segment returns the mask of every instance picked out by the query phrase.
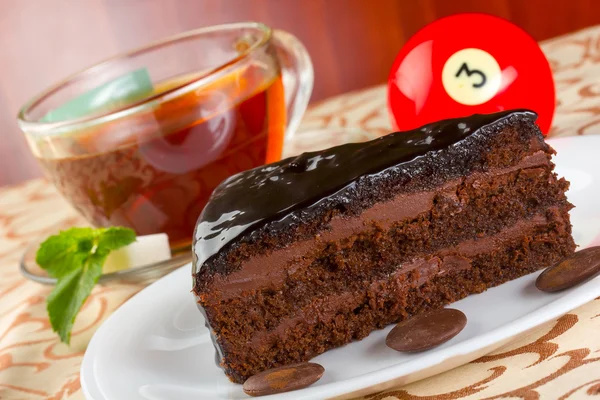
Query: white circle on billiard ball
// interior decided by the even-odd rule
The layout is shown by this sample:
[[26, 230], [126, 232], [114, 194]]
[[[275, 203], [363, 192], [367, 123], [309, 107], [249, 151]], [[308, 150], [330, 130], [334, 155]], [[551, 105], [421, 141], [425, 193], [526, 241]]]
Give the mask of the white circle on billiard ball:
[[442, 72], [442, 82], [445, 90], [452, 99], [461, 104], [468, 105], [477, 105], [482, 104], [490, 100], [497, 94], [501, 84], [501, 70], [499, 65], [495, 58], [487, 52], [483, 50], [475, 48], [466, 48], [458, 51], [448, 58], [444, 65]]

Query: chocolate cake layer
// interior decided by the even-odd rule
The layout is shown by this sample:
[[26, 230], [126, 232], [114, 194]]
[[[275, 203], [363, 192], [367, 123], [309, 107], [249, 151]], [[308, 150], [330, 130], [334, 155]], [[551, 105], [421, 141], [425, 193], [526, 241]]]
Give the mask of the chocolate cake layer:
[[194, 292], [214, 338], [218, 361], [232, 381], [241, 382], [257, 372], [289, 363], [306, 361], [323, 351], [366, 336], [369, 332], [428, 309], [435, 308], [549, 265], [574, 251], [565, 192], [569, 183], [555, 176], [550, 159], [553, 151], [544, 141], [534, 122], [536, 114], [523, 110], [444, 121], [409, 132], [398, 132], [365, 144], [352, 144], [306, 154], [240, 174], [220, 184], [198, 222], [194, 247]]
[[[482, 258], [498, 252], [509, 252], [513, 249], [526, 247], [530, 249], [538, 245], [543, 246], [553, 235], [558, 236], [568, 230], [568, 215], [560, 215], [558, 208], [551, 208], [549, 213], [535, 215], [506, 228], [496, 234], [477, 240], [469, 240], [448, 248], [441, 249], [433, 254], [415, 258], [399, 265], [393, 273], [372, 281], [367, 288], [359, 288], [355, 290], [328, 295], [317, 303], [311, 302], [305, 306], [296, 310], [292, 316], [280, 320], [277, 326], [267, 331], [257, 331], [249, 338], [252, 348], [260, 349], [266, 345], [270, 347], [272, 342], [285, 341], [286, 330], [304, 324], [328, 323], [335, 318], [341, 309], [354, 312], [358, 307], [364, 307], [368, 291], [377, 292], [375, 297], [398, 301], [408, 291], [422, 286], [436, 278], [457, 275], [474, 267], [486, 265]], [[398, 318], [392, 310], [386, 310], [386, 317], [393, 321]], [[546, 230], [549, 221], [555, 224], [554, 231], [549, 235]], [[381, 289], [382, 285], [390, 285], [389, 292], [384, 294]], [[388, 323], [374, 325], [373, 329], [387, 325]], [[409, 316], [400, 309], [398, 310], [404, 317]], [[523, 271], [527, 269], [528, 265], [522, 264]], [[327, 307], [321, 305], [326, 303]]]

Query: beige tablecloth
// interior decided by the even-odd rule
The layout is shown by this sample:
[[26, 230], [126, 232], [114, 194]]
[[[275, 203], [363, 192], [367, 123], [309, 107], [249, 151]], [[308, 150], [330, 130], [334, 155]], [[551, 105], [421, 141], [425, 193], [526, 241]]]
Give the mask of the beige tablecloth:
[[[85, 305], [75, 324], [71, 347], [61, 344], [51, 329], [45, 312], [45, 299], [51, 289], [26, 280], [19, 274], [18, 261], [29, 241], [54, 230], [84, 222], [45, 180], [34, 180], [17, 186], [0, 188], [0, 399], [83, 399], [79, 381], [79, 368], [86, 345], [97, 328], [108, 315], [141, 288], [132, 286], [97, 287]], [[597, 398], [600, 393], [600, 298], [542, 326], [492, 354], [453, 370], [385, 393], [372, 394], [365, 398], [372, 400], [415, 399], [468, 399], [491, 398], [554, 399]], [[600, 26], [544, 42], [543, 48], [553, 67], [557, 87], [558, 105], [551, 136], [582, 135], [600, 133]], [[309, 132], [311, 128], [334, 127], [354, 127], [362, 129], [352, 134], [351, 140], [360, 140], [389, 132], [390, 127], [385, 104], [387, 91], [381, 86], [340, 96], [314, 105], [307, 114], [294, 145], [286, 150], [290, 153], [340, 143], [349, 139], [347, 135]]]

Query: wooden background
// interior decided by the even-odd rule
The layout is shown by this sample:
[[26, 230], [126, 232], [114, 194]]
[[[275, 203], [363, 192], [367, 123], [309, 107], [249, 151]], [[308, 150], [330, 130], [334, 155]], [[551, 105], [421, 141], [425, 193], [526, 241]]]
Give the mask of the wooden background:
[[72, 73], [107, 57], [168, 35], [211, 24], [248, 20], [257, 20], [293, 33], [304, 42], [313, 59], [316, 77], [312, 101], [351, 90], [385, 82], [392, 61], [404, 42], [420, 28], [437, 18], [459, 12], [485, 12], [504, 17], [520, 25], [537, 39], [541, 40], [600, 23], [600, 1], [596, 0], [0, 0], [0, 155], [0, 186], [39, 176], [40, 172], [17, 126], [15, 117], [22, 104], [42, 89]]

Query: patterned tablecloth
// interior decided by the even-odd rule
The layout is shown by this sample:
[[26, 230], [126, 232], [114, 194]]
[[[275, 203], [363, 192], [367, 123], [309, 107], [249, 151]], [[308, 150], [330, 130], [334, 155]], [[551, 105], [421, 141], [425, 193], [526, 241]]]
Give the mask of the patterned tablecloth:
[[[0, 189], [0, 399], [83, 399], [79, 378], [79, 368], [86, 345], [97, 328], [107, 316], [141, 288], [134, 286], [97, 287], [86, 303], [75, 324], [71, 347], [61, 344], [51, 329], [46, 315], [45, 302], [51, 288], [28, 281], [21, 276], [18, 269], [19, 260], [29, 241], [41, 235], [45, 235], [60, 227], [82, 224], [82, 220], [45, 180], [37, 180]], [[369, 395], [364, 399], [375, 400], [416, 399], [477, 399], [482, 398], [541, 399], [591, 398], [600, 395], [600, 298], [544, 325], [495, 352], [468, 364], [442, 374], [383, 393]], [[600, 26], [543, 42], [543, 48], [553, 67], [558, 92], [558, 104], [551, 137], [600, 133]], [[294, 143], [285, 150], [290, 154], [309, 149], [322, 148], [349, 140], [347, 134], [311, 132], [312, 128], [335, 127], [358, 128], [350, 140], [362, 140], [389, 132], [390, 128], [386, 106], [386, 89], [381, 86], [340, 96], [314, 105], [306, 116]]]

